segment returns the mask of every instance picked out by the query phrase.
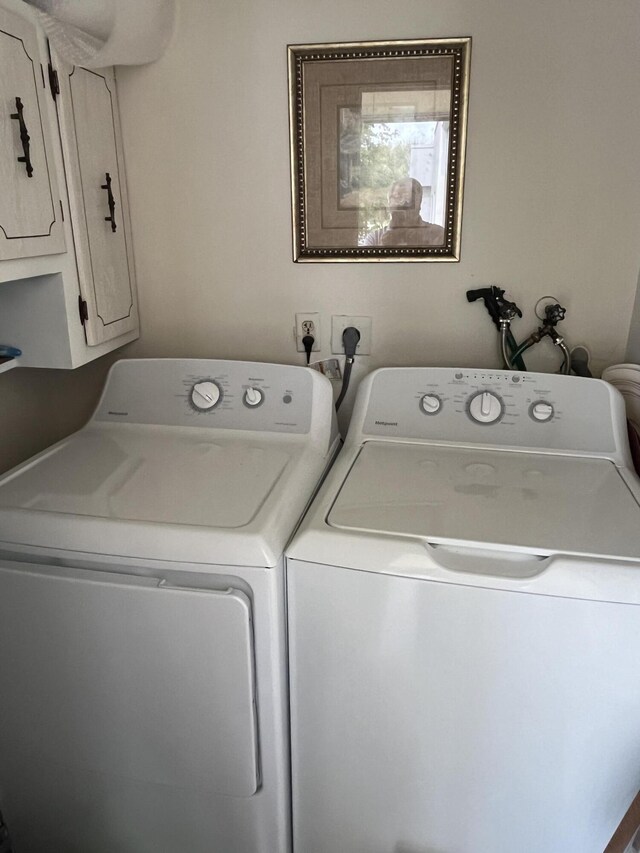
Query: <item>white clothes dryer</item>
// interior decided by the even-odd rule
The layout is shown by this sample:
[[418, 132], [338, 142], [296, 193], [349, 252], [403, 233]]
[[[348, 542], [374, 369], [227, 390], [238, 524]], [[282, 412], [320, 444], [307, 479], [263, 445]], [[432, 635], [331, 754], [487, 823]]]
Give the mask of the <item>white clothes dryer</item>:
[[640, 485], [630, 467], [622, 397], [604, 381], [569, 376], [444, 368], [398, 368], [375, 371], [361, 383], [344, 449], [287, 552], [293, 788], [294, 850], [314, 853], [601, 853], [640, 787]]
[[111, 369], [101, 401], [86, 427], [2, 477], [0, 489], [0, 807], [17, 853], [177, 853], [280, 853], [290, 850], [289, 762], [286, 681], [283, 550], [338, 446], [330, 381], [308, 368], [226, 361], [169, 359], [120, 361]]

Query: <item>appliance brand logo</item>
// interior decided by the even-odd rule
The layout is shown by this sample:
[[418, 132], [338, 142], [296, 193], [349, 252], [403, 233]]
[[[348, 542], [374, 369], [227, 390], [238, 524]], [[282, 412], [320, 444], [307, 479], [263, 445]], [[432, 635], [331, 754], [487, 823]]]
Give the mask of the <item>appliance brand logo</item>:
[[398, 422], [384, 421], [380, 420], [376, 420], [374, 425], [385, 426], [398, 426]]

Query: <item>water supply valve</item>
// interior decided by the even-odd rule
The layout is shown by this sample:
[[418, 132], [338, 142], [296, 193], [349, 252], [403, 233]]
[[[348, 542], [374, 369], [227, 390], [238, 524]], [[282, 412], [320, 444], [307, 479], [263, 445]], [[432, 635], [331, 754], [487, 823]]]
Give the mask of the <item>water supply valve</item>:
[[556, 302], [555, 304], [545, 306], [545, 325], [555, 327], [560, 322], [564, 320], [566, 315], [566, 309]]

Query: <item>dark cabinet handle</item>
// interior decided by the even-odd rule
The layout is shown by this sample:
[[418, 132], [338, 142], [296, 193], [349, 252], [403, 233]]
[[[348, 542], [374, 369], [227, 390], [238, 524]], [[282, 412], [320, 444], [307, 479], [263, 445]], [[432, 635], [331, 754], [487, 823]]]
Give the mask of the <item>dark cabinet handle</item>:
[[115, 218], [115, 200], [111, 188], [112, 179], [109, 173], [105, 173], [106, 184], [101, 185], [101, 188], [107, 190], [108, 197], [107, 201], [110, 215], [105, 217], [105, 221], [111, 222], [111, 230], [115, 233], [117, 229]]
[[24, 118], [23, 114], [24, 106], [19, 96], [15, 100], [17, 112], [10, 115], [11, 119], [19, 121], [19, 126], [20, 138], [23, 150], [23, 156], [17, 158], [17, 161], [25, 164], [25, 167], [28, 177], [31, 178], [33, 174], [33, 168], [30, 157], [30, 138]]

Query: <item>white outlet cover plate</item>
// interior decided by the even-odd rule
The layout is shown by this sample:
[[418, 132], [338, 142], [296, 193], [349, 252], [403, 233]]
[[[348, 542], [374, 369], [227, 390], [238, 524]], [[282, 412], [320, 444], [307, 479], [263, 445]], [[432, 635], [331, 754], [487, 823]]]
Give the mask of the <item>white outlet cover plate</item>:
[[360, 333], [360, 340], [356, 349], [356, 354], [363, 355], [371, 355], [372, 321], [371, 317], [367, 317], [348, 315], [332, 315], [331, 352], [337, 354], [345, 353], [342, 339], [343, 331], [350, 326], [357, 328]]
[[320, 314], [316, 312], [309, 312], [305, 313], [296, 313], [295, 318], [295, 335], [297, 350], [299, 352], [305, 351], [302, 339], [305, 335], [302, 324], [306, 321], [312, 321], [314, 328], [314, 343], [312, 347], [312, 352], [317, 352], [321, 350], [320, 331]]

